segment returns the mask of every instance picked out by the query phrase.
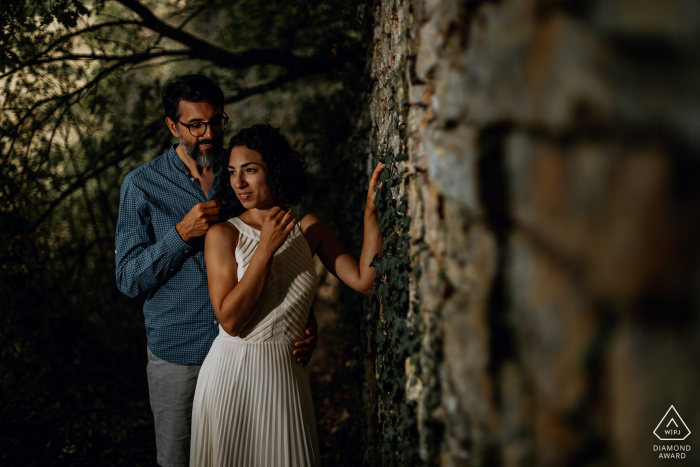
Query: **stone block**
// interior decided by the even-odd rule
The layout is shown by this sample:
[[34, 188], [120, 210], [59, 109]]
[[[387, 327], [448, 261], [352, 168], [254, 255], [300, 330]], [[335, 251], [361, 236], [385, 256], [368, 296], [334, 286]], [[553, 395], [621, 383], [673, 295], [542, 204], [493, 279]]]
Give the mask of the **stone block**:
[[544, 125], [556, 131], [573, 126], [582, 118], [604, 125], [613, 118], [615, 93], [611, 80], [605, 71], [614, 67], [614, 54], [591, 27], [562, 14], [552, 14], [537, 22], [530, 3], [508, 1], [498, 5], [484, 5], [472, 21], [471, 45], [467, 53], [466, 93], [470, 119], [481, 124], [502, 120], [516, 121], [531, 125]]
[[458, 122], [467, 116], [468, 104], [466, 62], [466, 58], [464, 54], [460, 54], [455, 57], [449, 56], [439, 62], [436, 67], [435, 76], [435, 91], [431, 98], [431, 102], [437, 118], [443, 125], [449, 122]]
[[416, 365], [411, 362], [411, 358], [409, 356], [405, 361], [405, 372], [406, 384], [405, 388], [407, 400], [417, 402], [420, 400], [423, 389], [423, 383], [416, 371]]
[[424, 141], [428, 159], [429, 174], [434, 184], [444, 195], [462, 203], [465, 207], [473, 212], [479, 212], [478, 182], [476, 170], [477, 156], [476, 143], [477, 133], [474, 128], [466, 125], [461, 125], [449, 130], [432, 129], [425, 132]]
[[441, 50], [446, 38], [451, 21], [449, 17], [439, 10], [421, 27], [420, 34], [420, 46], [416, 57], [415, 70], [417, 78], [424, 82], [429, 81], [429, 77], [438, 62]]
[[[421, 188], [425, 183], [425, 176], [421, 174], [417, 174], [414, 178], [407, 183], [407, 196], [408, 214], [411, 219], [411, 223], [409, 233], [413, 240], [412, 247], [413, 248], [416, 242], [424, 237], [425, 232], [424, 209], [421, 194]], [[412, 248], [411, 255], [413, 258], [415, 251]]]
[[700, 7], [697, 2], [690, 0], [610, 0], [594, 2], [591, 14], [591, 23], [598, 29], [608, 35], [625, 36], [634, 38], [647, 37], [662, 37], [680, 44], [684, 47], [691, 41], [697, 42], [700, 31]]
[[526, 92], [532, 96], [533, 106], [531, 115], [523, 115], [522, 118], [538, 123], [543, 122], [554, 131], [575, 126], [580, 123], [587, 124], [607, 125], [613, 121], [615, 88], [605, 71], [614, 67], [615, 61], [612, 49], [604, 43], [592, 28], [565, 15], [561, 14], [550, 17], [539, 26], [533, 36], [526, 64]]
[[427, 183], [421, 187], [421, 197], [423, 201], [423, 208], [424, 206], [423, 216], [425, 220], [425, 232], [424, 241], [436, 257], [441, 258], [444, 250], [443, 225], [442, 210], [441, 206], [443, 202], [442, 196], [438, 189], [431, 183]]
[[563, 465], [569, 463], [570, 455], [579, 451], [587, 427], [570, 423], [568, 416], [591, 402], [589, 390], [591, 377], [586, 366], [599, 335], [600, 325], [596, 311], [588, 301], [586, 292], [580, 288], [573, 271], [541, 250], [522, 232], [511, 235], [509, 246], [508, 272], [509, 322], [516, 334], [518, 354], [531, 385], [530, 393], [533, 407], [531, 414], [536, 448], [541, 465]]
[[479, 223], [470, 224], [468, 220], [470, 216], [464, 213], [463, 209], [453, 209], [454, 204], [446, 199], [445, 208], [447, 222], [445, 234], [446, 247], [445, 254], [445, 276], [454, 288], [470, 293], [475, 304], [485, 307], [496, 271], [498, 258], [498, 251], [495, 239], [491, 231]]
[[409, 136], [407, 143], [407, 148], [409, 157], [409, 161], [416, 167], [426, 171], [427, 167], [427, 155], [426, 151], [425, 146], [421, 137], [419, 136]]
[[527, 229], [536, 240], [547, 247], [549, 253], [579, 270], [588, 285], [598, 296], [616, 300], [627, 300], [645, 290], [654, 289], [661, 271], [672, 272], [670, 263], [677, 253], [671, 212], [662, 207], [670, 204], [670, 178], [668, 162], [664, 155], [653, 150], [622, 151], [616, 145], [583, 143], [565, 152], [562, 148], [516, 133], [508, 140], [506, 162], [509, 175], [512, 211], [518, 223]]
[[429, 119], [429, 114], [423, 106], [410, 106], [409, 108], [407, 120], [408, 126], [408, 134], [418, 137], [422, 136], [422, 134], [430, 120]]
[[421, 84], [409, 84], [408, 100], [410, 104], [421, 105], [426, 105], [430, 104], [434, 91], [434, 86], [431, 84], [419, 85]]
[[524, 92], [524, 67], [528, 47], [535, 28], [531, 3], [509, 0], [498, 4], [487, 3], [481, 6], [473, 16], [470, 27], [469, 47], [466, 51], [467, 70], [467, 104], [469, 108], [469, 120], [479, 124], [487, 124], [497, 121], [517, 119], [519, 115], [528, 114], [532, 106], [530, 96]]
[[438, 260], [427, 251], [422, 251], [419, 255], [419, 262], [422, 268], [422, 272], [418, 286], [421, 299], [420, 304], [424, 320], [429, 320], [433, 319], [442, 302], [442, 292], [444, 289], [444, 284], [441, 278], [441, 262]]
[[528, 237], [526, 233], [515, 233], [509, 241], [508, 276], [510, 319], [519, 337], [519, 346], [525, 367], [534, 379], [535, 389], [541, 408], [560, 413], [572, 410], [584, 395], [587, 383], [584, 365], [586, 352], [594, 337], [597, 326], [597, 316], [574, 277], [575, 272], [568, 270], [566, 265], [543, 253]]
[[[445, 442], [448, 453], [454, 462], [476, 456], [496, 439], [498, 420], [497, 414], [491, 402], [493, 391], [493, 383], [487, 369], [490, 356], [489, 349], [489, 329], [486, 310], [474, 301], [471, 294], [456, 291], [446, 300], [443, 309], [443, 347], [444, 359], [441, 377], [443, 392], [442, 408], [447, 427]], [[457, 463], [453, 465], [467, 465]]]

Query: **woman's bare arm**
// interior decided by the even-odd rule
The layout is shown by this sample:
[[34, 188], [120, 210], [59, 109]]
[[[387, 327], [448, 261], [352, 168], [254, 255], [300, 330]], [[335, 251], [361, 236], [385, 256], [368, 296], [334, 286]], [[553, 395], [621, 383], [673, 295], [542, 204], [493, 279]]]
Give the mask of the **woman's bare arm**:
[[375, 255], [380, 254], [383, 239], [379, 234], [379, 226], [377, 216], [377, 208], [374, 204], [376, 186], [384, 164], [379, 164], [375, 170], [369, 184], [368, 193], [364, 216], [364, 236], [362, 250], [359, 261], [343, 246], [335, 233], [328, 224], [313, 214], [305, 216], [300, 225], [313, 251], [317, 254], [328, 271], [353, 289], [361, 293], [369, 294], [376, 277], [376, 270], [370, 265]]

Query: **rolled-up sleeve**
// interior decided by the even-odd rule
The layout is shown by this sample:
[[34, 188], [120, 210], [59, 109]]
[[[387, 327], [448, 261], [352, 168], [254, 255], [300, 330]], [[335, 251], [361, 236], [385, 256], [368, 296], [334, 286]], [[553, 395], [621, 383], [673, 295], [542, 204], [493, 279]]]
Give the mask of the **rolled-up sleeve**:
[[144, 192], [136, 185], [131, 177], [127, 176], [122, 184], [119, 209], [119, 214], [115, 237], [116, 251], [116, 283], [121, 292], [133, 298], [146, 293], [166, 281], [175, 273], [186, 257], [191, 247], [181, 239], [174, 225], [160, 239], [156, 240], [151, 220], [151, 206]]

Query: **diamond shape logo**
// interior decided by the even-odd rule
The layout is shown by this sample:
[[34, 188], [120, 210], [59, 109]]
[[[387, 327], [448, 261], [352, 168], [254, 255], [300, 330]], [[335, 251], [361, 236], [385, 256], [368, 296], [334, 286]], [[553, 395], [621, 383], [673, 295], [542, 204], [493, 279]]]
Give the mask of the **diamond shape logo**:
[[670, 440], [677, 441], [684, 440], [689, 436], [690, 431], [685, 423], [680, 416], [673, 405], [672, 405], [666, 413], [653, 432], [660, 440]]

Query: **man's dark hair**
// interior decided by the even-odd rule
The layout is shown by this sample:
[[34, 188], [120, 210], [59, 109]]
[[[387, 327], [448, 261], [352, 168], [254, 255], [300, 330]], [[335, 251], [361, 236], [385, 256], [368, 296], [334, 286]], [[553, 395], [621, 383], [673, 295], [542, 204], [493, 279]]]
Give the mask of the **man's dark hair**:
[[179, 102], [183, 100], [189, 102], [205, 102], [217, 107], [223, 108], [224, 102], [224, 98], [222, 90], [211, 80], [205, 76], [192, 74], [182, 76], [173, 81], [166, 83], [163, 87], [161, 93], [165, 115], [175, 122], [181, 117]]
[[232, 188], [228, 174], [228, 167], [231, 150], [237, 146], [244, 146], [261, 154], [263, 160], [267, 165], [268, 181], [273, 193], [276, 205], [286, 209], [300, 203], [304, 194], [308, 191], [309, 186], [306, 177], [307, 164], [299, 153], [293, 150], [284, 135], [281, 134], [279, 129], [267, 124], [257, 124], [242, 130], [233, 136], [229, 143], [228, 150], [223, 153], [220, 165], [222, 170], [217, 190], [216, 196], [224, 205], [221, 209], [225, 218], [234, 217], [245, 211]]

